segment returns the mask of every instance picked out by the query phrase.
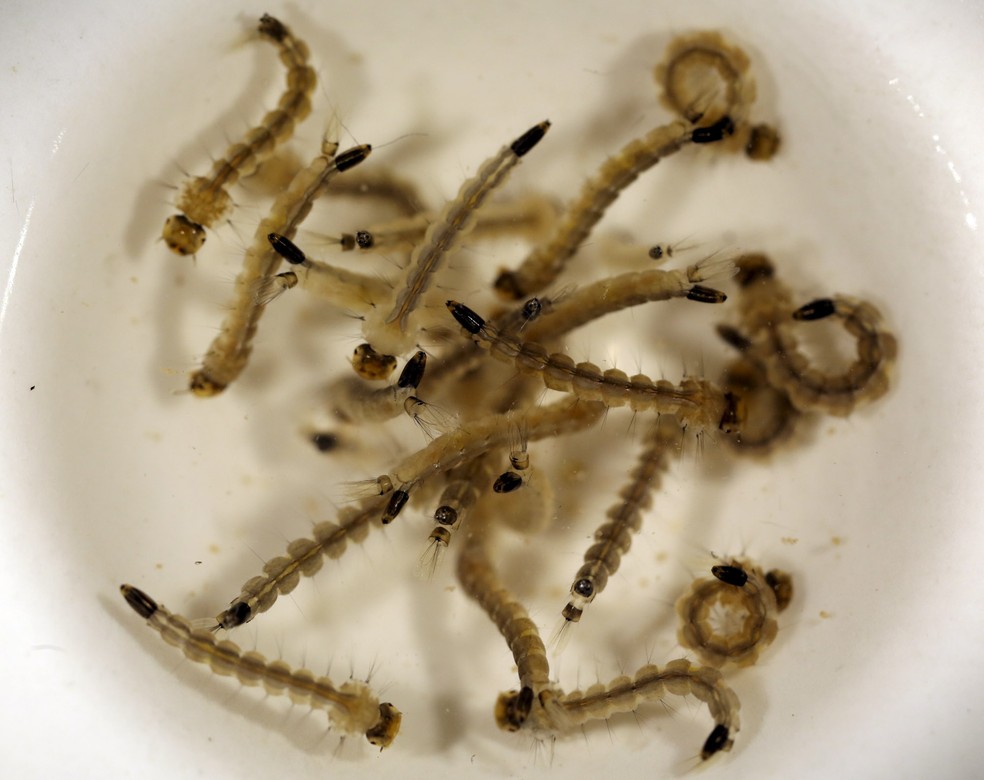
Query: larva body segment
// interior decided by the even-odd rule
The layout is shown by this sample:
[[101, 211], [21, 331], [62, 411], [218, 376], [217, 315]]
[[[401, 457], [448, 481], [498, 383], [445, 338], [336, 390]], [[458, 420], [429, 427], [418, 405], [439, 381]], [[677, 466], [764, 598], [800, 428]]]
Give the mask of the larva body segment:
[[269, 662], [256, 651], [244, 652], [233, 641], [216, 639], [211, 631], [193, 628], [186, 618], [170, 612], [137, 588], [124, 584], [119, 588], [125, 600], [169, 644], [180, 649], [190, 661], [207, 665], [218, 675], [236, 677], [243, 685], [252, 687], [263, 685], [268, 694], [289, 696], [294, 703], [306, 705], [314, 709], [328, 709], [331, 725], [346, 734], [362, 734], [373, 744], [383, 748], [389, 745], [398, 733], [401, 715], [390, 703], [381, 704], [363, 682], [349, 681], [337, 688], [327, 677], [317, 677], [307, 669], [294, 670], [282, 661]]
[[678, 386], [664, 380], [655, 381], [641, 374], [630, 377], [618, 369], [603, 370], [589, 362], [576, 363], [564, 353], [548, 353], [544, 347], [534, 342], [525, 342], [503, 334], [467, 307], [455, 301], [448, 301], [446, 305], [460, 325], [472, 336], [473, 340], [500, 361], [514, 364], [520, 373], [539, 377], [547, 388], [572, 394], [581, 400], [602, 402], [606, 407], [630, 406], [636, 412], [650, 411], [676, 415], [684, 426], [695, 431], [716, 430], [721, 426], [731, 408], [731, 402], [723, 390], [708, 381], [686, 377]]
[[287, 189], [276, 200], [270, 213], [257, 228], [253, 243], [247, 251], [242, 268], [236, 279], [234, 300], [218, 335], [211, 344], [199, 369], [192, 374], [189, 385], [192, 392], [199, 397], [210, 397], [220, 393], [237, 378], [247, 364], [258, 324], [265, 307], [255, 293], [279, 268], [281, 257], [269, 244], [269, 233], [277, 233], [291, 240], [310, 211], [316, 198], [320, 196], [333, 178], [342, 172], [362, 162], [372, 152], [369, 145], [355, 147], [334, 157], [334, 145], [326, 142], [320, 155], [296, 175]]
[[563, 618], [569, 623], [579, 621], [586, 605], [590, 603], [604, 590], [611, 575], [618, 570], [622, 557], [630, 548], [633, 534], [641, 527], [642, 513], [651, 506], [653, 492], [659, 489], [661, 475], [668, 468], [671, 457], [679, 454], [682, 443], [682, 429], [672, 417], [660, 417], [647, 433], [645, 439], [646, 444], [640, 455], [627, 483], [619, 491], [620, 501], [609, 508], [605, 520], [594, 532], [594, 542], [585, 553], [583, 566], [576, 573], [570, 590], [571, 599], [562, 611]]
[[[700, 753], [705, 761], [717, 752], [730, 750], [740, 726], [738, 698], [716, 669], [695, 666], [684, 658], [668, 662], [662, 669], [654, 665], [643, 666], [633, 677], [622, 676], [607, 684], [593, 686], [584, 692], [578, 690], [567, 693], [555, 688], [546, 690], [535, 696], [523, 725], [534, 733], [562, 734], [594, 720], [606, 720], [617, 714], [637, 711], [643, 704], [659, 701], [667, 694], [679, 696], [692, 695], [707, 706], [715, 725]], [[500, 696], [496, 711], [503, 715], [516, 709], [523, 692], [511, 691]], [[506, 720], [497, 719], [501, 728], [514, 731]]]
[[504, 182], [511, 171], [520, 161], [543, 137], [551, 125], [548, 120], [535, 126], [482, 164], [475, 176], [464, 183], [455, 198], [447, 204], [441, 215], [427, 230], [422, 241], [417, 245], [403, 274], [397, 285], [397, 294], [392, 307], [387, 313], [382, 306], [379, 315], [370, 314], [366, 321], [364, 333], [368, 342], [381, 352], [398, 355], [412, 347], [416, 340], [418, 328], [410, 326], [410, 314], [418, 307], [423, 295], [432, 283], [433, 276], [450, 251], [474, 225], [476, 212], [492, 192]]
[[227, 190], [240, 178], [248, 176], [271, 155], [277, 146], [290, 138], [296, 125], [309, 115], [311, 108], [310, 97], [317, 83], [315, 71], [307, 64], [309, 54], [307, 46], [293, 36], [286, 26], [271, 16], [264, 14], [259, 23], [259, 34], [278, 47], [281, 61], [287, 68], [287, 88], [280, 98], [277, 108], [267, 113], [259, 125], [249, 130], [242, 141], [231, 146], [223, 157], [214, 163], [208, 175], [191, 179], [184, 185], [177, 204], [180, 213], [167, 218], [162, 233], [163, 239], [171, 250], [180, 255], [195, 255], [207, 239], [205, 229], [211, 227], [228, 213], [233, 204]]

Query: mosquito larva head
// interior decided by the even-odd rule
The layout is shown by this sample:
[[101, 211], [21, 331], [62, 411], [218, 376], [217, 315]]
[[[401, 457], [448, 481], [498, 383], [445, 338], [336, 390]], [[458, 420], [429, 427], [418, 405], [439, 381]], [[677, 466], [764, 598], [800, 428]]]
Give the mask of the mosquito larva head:
[[485, 320], [475, 312], [463, 304], [449, 299], [446, 303], [447, 308], [455, 319], [465, 330], [474, 335], [479, 333], [485, 325]]
[[751, 346], [751, 341], [736, 328], [732, 326], [724, 324], [720, 324], [716, 326], [716, 331], [720, 338], [728, 344], [740, 352], [746, 352]]
[[552, 124], [547, 120], [531, 128], [511, 144], [510, 148], [517, 157], [522, 157], [526, 154], [540, 142]]
[[189, 383], [189, 388], [192, 393], [199, 397], [211, 397], [219, 394], [224, 391], [227, 385], [216, 381], [207, 376], [204, 370], [199, 369], [192, 374]]
[[120, 587], [121, 594], [132, 609], [145, 619], [149, 619], [158, 609], [157, 603], [142, 591], [133, 586], [123, 583]]
[[389, 702], [379, 704], [380, 718], [376, 725], [366, 731], [365, 735], [369, 743], [381, 750], [389, 746], [398, 734], [402, 721], [402, 713]]
[[763, 254], [756, 253], [742, 256], [735, 261], [739, 270], [735, 277], [738, 284], [742, 287], [748, 287], [761, 280], [772, 278], [775, 272], [772, 262]]
[[737, 394], [730, 391], [725, 391], [724, 396], [725, 407], [720, 420], [718, 428], [723, 432], [730, 435], [735, 435], [740, 433], [747, 416], [747, 407], [743, 396]]
[[804, 305], [792, 313], [792, 319], [799, 321], [813, 321], [826, 318], [836, 313], [836, 306], [833, 300], [829, 298], [820, 298]]
[[310, 435], [310, 442], [321, 452], [330, 452], [337, 448], [339, 442], [338, 438], [335, 434], [328, 432], [316, 432]]
[[223, 612], [216, 618], [216, 622], [224, 629], [229, 630], [243, 625], [251, 620], [253, 616], [253, 611], [249, 604], [242, 600], [238, 600], [231, 603], [230, 607]]
[[716, 565], [712, 567], [711, 572], [717, 579], [729, 585], [737, 587], [743, 587], [748, 579], [748, 574], [738, 565]]
[[371, 145], [367, 144], [351, 148], [335, 157], [334, 165], [339, 172], [343, 172], [363, 162], [369, 155], [372, 149]]
[[699, 144], [717, 143], [734, 134], [735, 130], [735, 126], [733, 120], [727, 115], [708, 126], [695, 128], [691, 134], [692, 143]]
[[275, 18], [265, 13], [260, 20], [258, 30], [260, 34], [265, 36], [276, 42], [283, 42], [289, 33], [285, 25]]
[[722, 303], [727, 300], [726, 294], [718, 290], [701, 285], [695, 284], [689, 290], [686, 297], [689, 300], [703, 303], [716, 304]]
[[285, 260], [289, 263], [295, 265], [301, 265], [307, 262], [306, 255], [296, 244], [286, 237], [276, 232], [270, 232], [267, 237], [272, 248]]
[[446, 505], [442, 505], [435, 510], [434, 517], [435, 521], [444, 526], [452, 526], [458, 521], [458, 512], [453, 508]]
[[500, 475], [493, 483], [493, 491], [500, 494], [509, 493], [514, 491], [523, 485], [523, 480], [520, 474], [512, 471], [507, 471]]
[[532, 689], [525, 685], [520, 692], [512, 691], [500, 694], [495, 705], [494, 714], [496, 722], [500, 729], [513, 732], [518, 731], [526, 721], [532, 708], [534, 698]]
[[408, 492], [402, 489], [393, 491], [382, 517], [382, 524], [390, 524], [400, 513], [406, 504], [409, 498]]
[[765, 579], [766, 583], [771, 589], [775, 595], [777, 610], [782, 611], [788, 606], [793, 596], [793, 588], [792, 579], [790, 575], [779, 570], [771, 570], [765, 574]]
[[760, 124], [752, 127], [745, 148], [746, 156], [755, 161], [768, 161], [778, 152], [781, 142], [780, 136], [776, 128], [766, 124]]
[[707, 760], [720, 751], [729, 751], [733, 744], [728, 727], [723, 724], [717, 724], [709, 735], [704, 744], [701, 751], [701, 756], [702, 760]]
[[524, 297], [525, 292], [520, 284], [518, 276], [514, 271], [508, 270], [502, 270], [494, 281], [494, 289], [501, 298], [511, 301], [517, 301]]
[[354, 238], [355, 244], [359, 249], [364, 250], [371, 249], [375, 243], [374, 235], [369, 230], [358, 230], [355, 234]]
[[169, 248], [174, 252], [183, 256], [194, 255], [201, 249], [206, 240], [206, 233], [203, 226], [192, 221], [182, 214], [175, 214], [167, 219], [162, 231], [162, 237]]
[[648, 255], [651, 259], [658, 260], [663, 260], [664, 254], [669, 257], [672, 257], [672, 251], [671, 247], [667, 246], [666, 250], [660, 245], [655, 245], [648, 250]]
[[398, 380], [397, 384], [399, 388], [417, 388], [423, 377], [426, 366], [426, 354], [422, 351], [418, 351], [406, 364]]
[[389, 355], [384, 355], [376, 352], [370, 344], [364, 343], [354, 349], [352, 364], [357, 374], [364, 379], [371, 380], [382, 380], [388, 378], [395, 368], [397, 363], [396, 357]]

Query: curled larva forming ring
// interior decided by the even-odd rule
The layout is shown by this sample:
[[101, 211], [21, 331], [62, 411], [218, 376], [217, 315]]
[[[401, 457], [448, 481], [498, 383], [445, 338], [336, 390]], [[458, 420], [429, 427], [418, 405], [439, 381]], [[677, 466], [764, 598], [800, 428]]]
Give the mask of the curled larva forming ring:
[[705, 31], [674, 39], [667, 50], [665, 60], [655, 67], [655, 80], [664, 90], [660, 100], [672, 111], [693, 123], [699, 122], [711, 124], [728, 115], [736, 122], [744, 119], [756, 96], [756, 86], [749, 72], [750, 64], [749, 58], [739, 47], [729, 45], [718, 32]]
[[774, 639], [778, 629], [776, 614], [787, 606], [792, 597], [792, 581], [789, 575], [776, 569], [764, 574], [762, 570], [747, 560], [733, 559], [726, 563], [712, 567], [713, 578], [699, 578], [677, 602], [676, 611], [682, 621], [677, 634], [681, 645], [693, 651], [703, 663], [717, 668], [750, 666], [755, 663], [759, 655]]

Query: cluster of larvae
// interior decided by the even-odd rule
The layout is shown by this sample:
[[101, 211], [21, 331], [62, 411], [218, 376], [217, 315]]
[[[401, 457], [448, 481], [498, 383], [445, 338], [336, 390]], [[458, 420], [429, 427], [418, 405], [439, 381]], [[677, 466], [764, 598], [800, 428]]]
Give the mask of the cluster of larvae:
[[[721, 671], [754, 663], [777, 635], [777, 617], [794, 595], [791, 576], [742, 558], [723, 559], [678, 600], [679, 642], [695, 659], [681, 658], [581, 690], [564, 691], [552, 676], [540, 628], [496, 568], [496, 537], [512, 526], [532, 535], [556, 515], [550, 468], [537, 466], [530, 443], [562, 439], [599, 425], [612, 408], [629, 406], [642, 432], [636, 461], [596, 530], [558, 616], [557, 652], [618, 570], [665, 475], [690, 437], [710, 437], [737, 455], [765, 455], [789, 443], [803, 419], [824, 414], [843, 416], [885, 394], [897, 344], [872, 304], [842, 294], [798, 303], [765, 253], [713, 256], [676, 270], [659, 267], [675, 255], [672, 245], [622, 245], [635, 269], [570, 286], [570, 268], [609, 206], [639, 177], [665, 158], [743, 154], [750, 165], [769, 160], [780, 149], [777, 129], [750, 119], [756, 92], [746, 55], [714, 32], [674, 39], [654, 73], [672, 118], [615, 151], [587, 176], [579, 192], [565, 205], [541, 194], [508, 195], [505, 182], [520, 163], [535, 164], [536, 147], [549, 142], [550, 121], [539, 121], [491, 154], [442, 209], [427, 210], [413, 185], [384, 170], [372, 171], [368, 144], [344, 150], [326, 136], [318, 153], [277, 196], [245, 254], [225, 320], [188, 385], [196, 398], [219, 398], [246, 369], [261, 317], [268, 306], [289, 306], [295, 287], [359, 318], [363, 341], [350, 360], [354, 372], [334, 380], [326, 394], [335, 425], [310, 437], [317, 449], [330, 453], [352, 426], [381, 425], [408, 417], [429, 436], [426, 445], [390, 464], [376, 477], [352, 486], [353, 502], [265, 565], [214, 619], [193, 621], [169, 611], [134, 585], [120, 587], [127, 602], [167, 642], [216, 673], [328, 712], [332, 728], [385, 749], [398, 736], [402, 713], [360, 681], [334, 682], [239, 647], [224, 635], [270, 609], [279, 597], [412, 505], [434, 517], [419, 568], [431, 576], [450, 550], [458, 582], [506, 641], [517, 668], [517, 687], [498, 696], [493, 713], [500, 728], [548, 738], [670, 696], [692, 696], [706, 705], [713, 724], [699, 751], [703, 760], [730, 749], [739, 730], [739, 701]], [[620, 310], [673, 299], [681, 306], [723, 306], [718, 334], [736, 354], [720, 377], [684, 376], [679, 383], [577, 361], [562, 348], [568, 334]], [[226, 189], [255, 170], [309, 113], [316, 78], [307, 47], [282, 23], [265, 14], [258, 33], [278, 48], [288, 84], [277, 106], [203, 176], [188, 180], [162, 235], [178, 254], [202, 254], [207, 231], [227, 218], [234, 202]], [[298, 229], [323, 195], [373, 199], [400, 216], [334, 236], [335, 261], [312, 259], [298, 244]], [[467, 266], [462, 247], [506, 236], [529, 242], [524, 261], [477, 283], [490, 291], [484, 307], [447, 299], [450, 257]], [[857, 348], [846, 366], [825, 367], [799, 347], [798, 334], [822, 320], [841, 326]], [[371, 253], [398, 260], [399, 270], [387, 278], [363, 269]], [[737, 304], [717, 287], [736, 282]]]

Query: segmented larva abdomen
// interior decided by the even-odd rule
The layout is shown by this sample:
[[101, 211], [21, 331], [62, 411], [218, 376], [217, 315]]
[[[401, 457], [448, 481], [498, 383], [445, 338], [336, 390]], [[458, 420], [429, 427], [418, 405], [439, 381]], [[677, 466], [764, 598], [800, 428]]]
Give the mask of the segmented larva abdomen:
[[334, 727], [347, 734], [363, 734], [373, 744], [383, 747], [389, 746], [399, 729], [400, 713], [390, 704], [381, 704], [364, 683], [351, 680], [337, 688], [328, 677], [317, 677], [307, 669], [294, 670], [282, 660], [269, 661], [257, 651], [243, 652], [239, 646], [230, 640], [217, 640], [211, 631], [193, 628], [186, 618], [170, 612], [137, 588], [124, 584], [120, 590], [128, 604], [156, 630], [167, 643], [181, 650], [189, 660], [209, 666], [212, 671], [221, 676], [233, 676], [245, 686], [263, 686], [270, 695], [286, 695], [295, 703], [329, 711], [329, 719]]
[[281, 60], [287, 68], [287, 89], [279, 99], [278, 108], [267, 113], [259, 125], [249, 130], [242, 141], [231, 146], [223, 157], [214, 163], [208, 175], [191, 179], [184, 185], [177, 206], [182, 213], [171, 216], [165, 223], [162, 236], [171, 250], [183, 255], [195, 254], [200, 250], [206, 239], [205, 229], [210, 227], [230, 211], [232, 202], [226, 188], [254, 172], [259, 165], [272, 154], [277, 145], [289, 139], [297, 123], [303, 121], [311, 111], [310, 96], [317, 83], [315, 71], [307, 65], [309, 53], [306, 45], [294, 37], [285, 25], [266, 14], [260, 20], [259, 33], [279, 47]]
[[722, 426], [732, 408], [730, 400], [720, 388], [704, 380], [686, 378], [677, 386], [665, 380], [654, 381], [642, 374], [630, 377], [619, 369], [602, 370], [595, 364], [588, 362], [577, 363], [565, 353], [550, 353], [541, 345], [534, 342], [524, 342], [501, 333], [465, 305], [449, 300], [447, 306], [455, 318], [477, 343], [502, 362], [511, 363], [522, 373], [539, 377], [548, 388], [572, 394], [581, 400], [602, 402], [607, 408], [628, 405], [636, 412], [649, 411], [675, 415], [685, 427], [696, 431], [714, 430]]
[[604, 590], [611, 575], [618, 570], [622, 557], [630, 548], [633, 534], [641, 528], [642, 515], [651, 505], [653, 492], [660, 487], [660, 476], [668, 467], [670, 456], [677, 453], [682, 442], [682, 431], [675, 419], [661, 417], [647, 434], [647, 443], [631, 473], [631, 480], [619, 490], [621, 500], [608, 509], [606, 521], [599, 526], [594, 534], [594, 542], [584, 554], [584, 563], [576, 574], [571, 589], [571, 599], [562, 613], [567, 622], [578, 622], [585, 606]]

